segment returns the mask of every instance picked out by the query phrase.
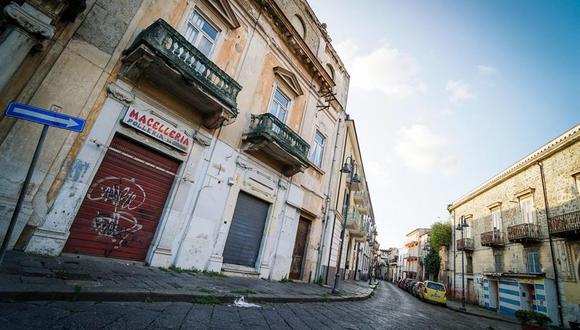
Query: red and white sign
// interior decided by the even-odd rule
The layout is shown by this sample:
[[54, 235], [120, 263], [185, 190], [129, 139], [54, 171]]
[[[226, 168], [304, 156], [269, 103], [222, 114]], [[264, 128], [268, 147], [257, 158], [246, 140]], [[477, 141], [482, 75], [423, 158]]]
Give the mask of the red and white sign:
[[169, 145], [181, 151], [187, 152], [192, 142], [192, 133], [155, 115], [150, 111], [142, 110], [132, 105], [127, 111], [122, 121], [128, 125]]

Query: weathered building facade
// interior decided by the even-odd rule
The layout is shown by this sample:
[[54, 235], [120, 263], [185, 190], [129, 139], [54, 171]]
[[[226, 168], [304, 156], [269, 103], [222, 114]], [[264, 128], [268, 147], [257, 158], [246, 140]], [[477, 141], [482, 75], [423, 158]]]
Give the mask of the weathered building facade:
[[[368, 187], [354, 121], [348, 117], [345, 123], [345, 130], [342, 153], [337, 154], [337, 163], [338, 167], [334, 175], [337, 177], [334, 198], [329, 205], [328, 216], [323, 232], [324, 242], [322, 249], [321, 271], [316, 279], [327, 284], [333, 284], [338, 268], [341, 278], [348, 279], [367, 279], [379, 247], [376, 237], [377, 231]], [[354, 177], [351, 183], [350, 177]]]
[[403, 278], [421, 279], [423, 275], [423, 267], [422, 262], [420, 259], [423, 255], [423, 249], [426, 243], [426, 238], [431, 229], [425, 228], [416, 228], [407, 234], [404, 252], [401, 272]]
[[[24, 103], [87, 119], [86, 129], [80, 134], [51, 128], [9, 247], [39, 254], [77, 253], [142, 261], [150, 265], [227, 272], [278, 280], [285, 278], [310, 281], [320, 278], [327, 261], [329, 242], [333, 232], [328, 224], [335, 216], [334, 205], [342, 205], [340, 170], [346, 142], [357, 135], [348, 131], [345, 108], [350, 77], [333, 48], [327, 32], [305, 0], [246, 0], [224, 1], [203, 0], [29, 1], [20, 4], [3, 0], [4, 20], [1, 56], [0, 105], [3, 109], [11, 102]], [[38, 125], [0, 115], [0, 218], [9, 220], [40, 130]], [[369, 234], [376, 231], [367, 193], [366, 220]], [[0, 233], [3, 237], [8, 221], [1, 221]]]
[[[452, 288], [456, 296], [461, 296], [463, 274], [466, 297], [470, 301], [512, 316], [518, 309], [533, 310], [547, 315], [558, 325], [561, 315], [565, 326], [580, 319], [580, 124], [571, 129], [484, 183], [449, 206], [454, 228], [462, 217], [469, 227], [464, 228], [463, 239], [460, 231], [455, 231], [454, 243], [450, 249], [449, 267], [454, 275]], [[465, 274], [461, 273], [463, 259]]]

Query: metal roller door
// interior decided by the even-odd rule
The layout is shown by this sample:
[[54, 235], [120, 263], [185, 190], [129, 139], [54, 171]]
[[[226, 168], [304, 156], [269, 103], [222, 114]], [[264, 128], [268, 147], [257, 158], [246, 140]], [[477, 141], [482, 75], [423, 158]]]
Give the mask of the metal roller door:
[[223, 262], [227, 264], [233, 264], [251, 267], [255, 267], [259, 252], [269, 208], [269, 204], [257, 198], [245, 193], [240, 192], [238, 198], [223, 254]]
[[113, 139], [71, 227], [71, 232], [63, 252], [77, 253], [144, 261], [154, 235], [167, 198], [174, 180], [175, 174], [180, 164], [179, 162], [138, 144], [117, 134]]

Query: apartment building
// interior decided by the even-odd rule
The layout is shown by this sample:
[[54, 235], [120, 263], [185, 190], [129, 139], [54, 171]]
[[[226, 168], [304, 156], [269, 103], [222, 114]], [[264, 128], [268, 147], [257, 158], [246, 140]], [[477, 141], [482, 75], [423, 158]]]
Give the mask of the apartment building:
[[406, 240], [403, 259], [402, 270], [403, 277], [406, 278], [420, 279], [423, 275], [423, 267], [420, 258], [423, 254], [423, 249], [425, 246], [426, 239], [424, 236], [423, 241], [420, 238], [431, 232], [429, 228], [417, 228], [406, 234]]
[[325, 243], [321, 250], [323, 257], [321, 261], [321, 270], [319, 280], [327, 284], [333, 284], [338, 270], [339, 277], [345, 279], [367, 280], [379, 246], [376, 240], [377, 230], [372, 205], [361, 154], [354, 120], [347, 118], [344, 123], [346, 131], [344, 138], [342, 154], [336, 159], [341, 168], [336, 172], [337, 183], [335, 203], [328, 204], [328, 215], [323, 232]]
[[[130, 0], [108, 1], [27, 0], [2, 2], [4, 17], [1, 29], [0, 56], [0, 106], [4, 108], [13, 101], [87, 119], [83, 133], [50, 129], [9, 246], [13, 249], [47, 255], [70, 253], [133, 260], [155, 266], [220, 271], [275, 280], [287, 278], [310, 282], [322, 277], [325, 269], [335, 269], [342, 227], [347, 229], [341, 266], [347, 277], [368, 271], [368, 262], [355, 262], [369, 257], [376, 228], [353, 121], [346, 116], [349, 75], [333, 47], [328, 32], [305, 0]], [[10, 218], [41, 128], [36, 124], [0, 115], [0, 218]], [[346, 195], [347, 174], [339, 172], [347, 156], [356, 159], [362, 188]], [[8, 221], [1, 221], [0, 234], [3, 238]], [[347, 198], [352, 201], [348, 210], [341, 208]]]
[[[450, 205], [449, 209], [454, 227], [464, 231], [454, 230], [455, 239], [450, 249], [449, 266], [453, 274], [452, 289], [456, 297], [460, 297], [463, 286], [468, 301], [496, 310], [500, 313], [512, 315], [518, 310], [533, 310], [548, 315], [554, 324], [562, 323], [566, 327], [580, 320], [580, 126], [577, 125], [479, 186]], [[464, 220], [467, 226], [461, 226]]]

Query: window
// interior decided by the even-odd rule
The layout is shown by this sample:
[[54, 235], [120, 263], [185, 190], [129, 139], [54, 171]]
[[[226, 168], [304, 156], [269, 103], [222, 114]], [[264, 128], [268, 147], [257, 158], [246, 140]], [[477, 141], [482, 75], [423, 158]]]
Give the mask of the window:
[[537, 252], [528, 252], [527, 256], [528, 262], [527, 266], [528, 270], [528, 273], [540, 273], [541, 269], [539, 259], [539, 253]]
[[297, 15], [294, 15], [291, 19], [291, 23], [301, 37], [304, 38], [306, 32], [304, 23], [302, 19], [302, 18]]
[[501, 231], [502, 227], [502, 224], [501, 211], [500, 207], [496, 207], [491, 210], [491, 214], [493, 230], [496, 231]]
[[290, 99], [278, 88], [276, 88], [271, 102], [269, 111], [281, 121], [285, 123], [286, 121]]
[[334, 69], [331, 64], [327, 64], [327, 69], [329, 70], [327, 70], [329, 74], [334, 81], [335, 78], [335, 73]]
[[318, 131], [316, 131], [316, 133], [314, 137], [314, 141], [313, 145], [311, 149], [310, 159], [316, 166], [321, 167], [322, 165], [322, 161], [324, 153], [325, 143], [325, 139], [326, 139], [323, 134]]
[[533, 201], [533, 196], [529, 196], [520, 198], [520, 205], [522, 217], [522, 223], [534, 223], [535, 217], [534, 215], [535, 211]]
[[580, 195], [580, 174], [576, 174], [574, 178], [575, 178], [576, 188], [577, 191]]
[[217, 40], [218, 30], [212, 25], [196, 11], [194, 11], [186, 24], [185, 38], [207, 57], [209, 57]]
[[445, 287], [441, 284], [432, 282], [428, 282], [427, 284], [427, 288], [432, 289], [436, 291], [445, 291]]
[[499, 273], [503, 272], [503, 255], [501, 254], [496, 254], [494, 255], [495, 271]]
[[466, 273], [468, 274], [472, 274], [473, 272], [473, 257], [471, 256], [466, 256]]

